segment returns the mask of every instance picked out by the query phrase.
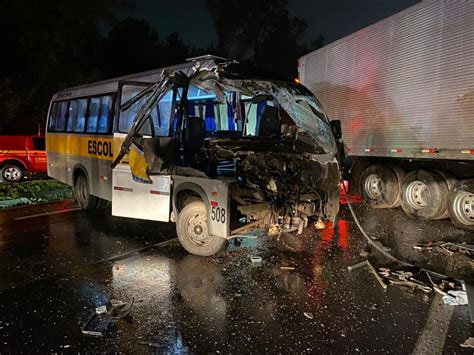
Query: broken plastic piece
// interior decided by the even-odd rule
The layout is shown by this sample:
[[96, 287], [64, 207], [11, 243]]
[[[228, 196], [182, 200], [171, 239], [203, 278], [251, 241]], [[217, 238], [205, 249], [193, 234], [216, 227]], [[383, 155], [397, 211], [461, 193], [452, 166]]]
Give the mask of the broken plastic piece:
[[467, 295], [466, 291], [458, 290], [448, 290], [447, 295], [443, 296], [443, 301], [445, 304], [452, 305], [467, 305], [468, 303]]
[[324, 222], [320, 219], [318, 219], [314, 224], [315, 228], [319, 230], [324, 229], [325, 227], [325, 226]]
[[262, 260], [262, 258], [258, 256], [250, 256], [251, 261], [253, 265], [257, 265], [261, 264]]
[[96, 314], [102, 314], [107, 313], [107, 305], [102, 305], [104, 306], [97, 307], [96, 310]]

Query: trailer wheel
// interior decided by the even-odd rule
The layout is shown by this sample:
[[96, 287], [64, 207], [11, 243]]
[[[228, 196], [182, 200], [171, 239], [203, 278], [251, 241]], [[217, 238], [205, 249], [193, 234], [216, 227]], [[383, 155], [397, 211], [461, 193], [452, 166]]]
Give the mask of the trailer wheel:
[[94, 209], [97, 205], [97, 198], [90, 194], [89, 187], [87, 180], [85, 176], [81, 174], [78, 176], [74, 186], [74, 190], [76, 199], [81, 209], [85, 210], [89, 210]]
[[409, 215], [423, 220], [434, 219], [439, 219], [444, 213], [447, 207], [447, 200], [448, 188], [446, 183], [442, 176], [433, 171], [421, 170], [416, 170], [407, 174], [402, 184], [402, 198], [401, 205], [403, 210]]
[[1, 168], [1, 177], [3, 181], [8, 182], [18, 182], [22, 180], [23, 176], [23, 170], [19, 165], [11, 163], [7, 164]]
[[379, 164], [369, 165], [362, 173], [360, 181], [361, 181], [361, 189], [363, 197], [367, 204], [372, 208], [389, 208], [397, 206], [400, 200], [400, 184], [398, 176], [398, 173], [402, 174], [402, 170], [396, 172], [391, 167]]
[[[446, 172], [441, 170], [435, 169], [434, 171], [440, 175], [444, 180], [447, 186], [448, 190], [448, 195], [449, 197], [449, 192], [457, 182], [456, 178], [449, 173]], [[435, 219], [446, 219], [450, 217], [449, 215], [448, 206], [446, 206], [444, 213], [437, 218]]]
[[181, 244], [189, 253], [200, 256], [211, 256], [222, 250], [225, 245], [227, 240], [223, 238], [209, 235], [208, 231], [207, 216], [207, 212], [205, 204], [201, 201], [195, 201], [186, 205], [179, 213], [176, 224], [178, 238]]
[[452, 221], [457, 227], [469, 230], [474, 230], [474, 178], [469, 180], [458, 181], [448, 193], [448, 209], [449, 215]]

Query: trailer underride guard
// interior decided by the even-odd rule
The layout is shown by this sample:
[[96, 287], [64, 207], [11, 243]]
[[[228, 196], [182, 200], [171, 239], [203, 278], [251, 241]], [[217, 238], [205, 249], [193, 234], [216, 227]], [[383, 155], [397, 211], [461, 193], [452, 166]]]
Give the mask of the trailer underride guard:
[[[195, 62], [187, 74], [180, 70], [164, 71], [161, 80], [146, 87], [136, 96], [121, 104], [119, 110], [123, 111], [140, 101], [140, 108], [113, 164], [113, 169], [128, 153], [132, 174], [139, 178], [139, 164], [132, 164], [129, 153], [133, 150], [143, 157], [144, 165], [140, 176], [146, 181], [160, 175], [170, 175], [173, 191], [175, 176], [184, 181], [209, 181], [216, 184], [225, 183], [228, 188], [228, 205], [226, 210], [217, 212], [212, 209], [212, 201], [208, 201], [196, 190], [181, 194], [172, 193], [172, 218], [176, 219], [179, 238], [184, 247], [191, 253], [202, 255], [212, 255], [225, 245], [225, 241], [252, 227], [266, 229], [270, 235], [277, 235], [285, 231], [301, 233], [310, 221], [325, 220], [333, 221], [339, 209], [339, 185], [340, 177], [336, 143], [329, 121], [319, 101], [301, 84], [259, 79], [255, 76], [243, 74], [240, 66], [236, 61], [208, 59]], [[205, 131], [203, 118], [188, 115], [188, 90], [191, 85], [215, 96], [215, 103], [226, 104], [233, 99], [236, 130], [216, 130], [209, 134]], [[145, 138], [139, 134], [141, 128], [150, 117], [151, 110], [171, 91], [172, 96], [170, 136]], [[206, 210], [204, 225], [196, 218], [187, 216], [186, 223], [193, 228], [190, 233], [193, 243], [183, 243], [183, 231], [179, 224], [180, 216], [189, 203]], [[219, 243], [211, 243], [212, 229], [209, 225], [209, 218], [222, 220], [229, 225], [225, 236], [219, 235]], [[248, 111], [243, 103], [245, 99], [249, 105], [260, 103], [263, 108], [256, 119], [255, 132], [249, 133]], [[200, 244], [214, 246], [202, 249]]]

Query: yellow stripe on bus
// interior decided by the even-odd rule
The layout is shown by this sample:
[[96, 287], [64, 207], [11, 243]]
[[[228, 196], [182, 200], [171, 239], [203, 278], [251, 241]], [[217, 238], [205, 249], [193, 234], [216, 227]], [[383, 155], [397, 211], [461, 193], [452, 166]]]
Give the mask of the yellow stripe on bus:
[[[46, 146], [48, 152], [63, 155], [70, 155], [101, 159], [104, 160], [113, 160], [116, 152], [114, 152], [114, 138], [111, 136], [88, 136], [84, 135], [62, 134], [54, 133], [46, 135]], [[120, 147], [120, 143], [116, 146]]]

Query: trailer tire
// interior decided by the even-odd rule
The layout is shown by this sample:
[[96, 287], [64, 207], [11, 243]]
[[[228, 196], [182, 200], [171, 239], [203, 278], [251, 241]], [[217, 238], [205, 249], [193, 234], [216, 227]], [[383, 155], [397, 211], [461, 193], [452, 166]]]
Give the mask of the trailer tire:
[[448, 211], [451, 220], [456, 227], [468, 230], [474, 230], [474, 179], [458, 181], [448, 193]]
[[178, 238], [181, 244], [189, 253], [200, 256], [210, 256], [217, 253], [223, 249], [227, 241], [226, 239], [216, 236], [212, 236], [208, 234], [207, 211], [205, 204], [201, 200], [188, 203], [180, 212], [177, 218], [176, 225]]
[[416, 170], [407, 174], [402, 184], [402, 198], [401, 205], [406, 214], [424, 220], [428, 220], [439, 219], [444, 213], [447, 207], [447, 200], [448, 190], [447, 183], [441, 175], [433, 171], [425, 170]]
[[360, 181], [361, 191], [365, 202], [372, 208], [389, 208], [394, 207], [400, 202], [400, 184], [397, 172], [392, 168], [388, 166], [380, 164], [374, 164], [365, 168], [361, 175]]
[[75, 196], [80, 208], [84, 210], [90, 210], [96, 208], [97, 204], [97, 197], [91, 195], [88, 182], [85, 176], [82, 174], [77, 177], [74, 187]]
[[[457, 182], [457, 179], [449, 173], [446, 172], [441, 170], [435, 169], [434, 171], [440, 175], [444, 180], [447, 186], [448, 191], [448, 195], [449, 197], [449, 192]], [[437, 218], [435, 219], [446, 219], [450, 217], [447, 205], [444, 213]]]

